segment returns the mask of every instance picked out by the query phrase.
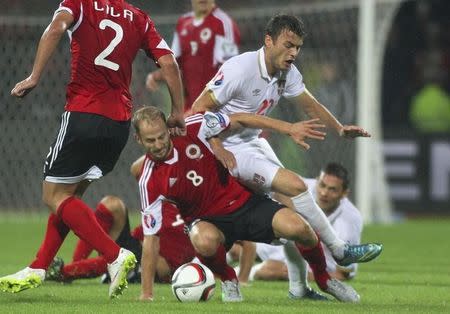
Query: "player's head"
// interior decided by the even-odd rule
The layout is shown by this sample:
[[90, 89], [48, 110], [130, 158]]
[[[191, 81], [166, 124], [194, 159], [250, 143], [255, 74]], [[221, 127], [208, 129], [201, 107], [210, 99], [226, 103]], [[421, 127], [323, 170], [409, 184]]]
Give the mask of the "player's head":
[[200, 15], [200, 16], [209, 14], [210, 11], [214, 8], [215, 4], [215, 0], [191, 0], [192, 8], [196, 16]]
[[141, 144], [153, 160], [165, 160], [169, 154], [172, 148], [172, 143], [167, 125], [166, 124], [166, 118], [163, 112], [157, 108], [152, 106], [148, 106], [140, 109], [135, 112], [132, 119], [132, 123], [135, 129], [136, 133], [135, 137], [138, 143]]
[[295, 60], [300, 51], [305, 33], [303, 22], [298, 18], [292, 15], [276, 15], [270, 20], [266, 26], [264, 43], [266, 60], [269, 71], [275, 72], [281, 70], [287, 70]]
[[322, 169], [317, 181], [316, 190], [317, 194], [316, 196], [316, 200], [320, 208], [326, 213], [330, 213], [334, 211], [339, 205], [341, 199], [348, 195], [349, 189], [349, 178], [348, 171], [341, 165], [337, 163], [329, 163]]

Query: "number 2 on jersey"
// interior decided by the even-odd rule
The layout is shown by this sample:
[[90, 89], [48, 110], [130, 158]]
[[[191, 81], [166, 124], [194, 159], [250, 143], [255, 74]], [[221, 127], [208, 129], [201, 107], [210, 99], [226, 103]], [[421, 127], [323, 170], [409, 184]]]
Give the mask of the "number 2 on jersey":
[[112, 21], [107, 19], [103, 19], [99, 24], [99, 28], [104, 31], [108, 27], [112, 28], [115, 32], [115, 36], [106, 48], [95, 58], [94, 63], [96, 65], [103, 66], [112, 70], [117, 71], [119, 68], [119, 64], [113, 62], [106, 59], [113, 51], [116, 46], [122, 41], [123, 37], [123, 31], [122, 27], [118, 24]]

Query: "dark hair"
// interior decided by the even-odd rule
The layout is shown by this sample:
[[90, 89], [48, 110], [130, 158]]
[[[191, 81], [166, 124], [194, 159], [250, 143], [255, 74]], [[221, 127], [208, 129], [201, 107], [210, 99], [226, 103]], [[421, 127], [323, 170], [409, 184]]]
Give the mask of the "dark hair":
[[162, 111], [157, 108], [153, 106], [145, 106], [137, 110], [133, 115], [132, 120], [132, 124], [135, 129], [136, 133], [139, 133], [139, 126], [142, 121], [145, 121], [149, 123], [161, 119], [165, 124], [166, 120], [165, 114]]
[[326, 174], [328, 175], [332, 175], [342, 180], [343, 182], [343, 189], [346, 190], [348, 189], [350, 182], [349, 174], [348, 173], [347, 169], [340, 164], [338, 163], [328, 163], [321, 171]]
[[295, 16], [291, 15], [283, 15], [277, 14], [270, 19], [266, 26], [265, 31], [266, 35], [269, 35], [275, 41], [283, 30], [287, 30], [291, 31], [300, 37], [304, 37], [306, 34], [303, 23], [300, 19]]

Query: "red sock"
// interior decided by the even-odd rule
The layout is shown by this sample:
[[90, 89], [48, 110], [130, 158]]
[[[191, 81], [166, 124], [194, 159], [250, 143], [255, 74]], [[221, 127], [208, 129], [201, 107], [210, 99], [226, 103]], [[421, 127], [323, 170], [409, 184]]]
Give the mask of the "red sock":
[[143, 241], [144, 237], [143, 233], [143, 229], [142, 225], [138, 225], [131, 233], [131, 236], [137, 240], [141, 242]]
[[99, 257], [81, 260], [64, 266], [61, 272], [63, 279], [67, 280], [71, 280], [83, 278], [91, 278], [99, 276], [107, 272], [107, 263], [104, 257], [100, 256]]
[[227, 264], [226, 259], [226, 252], [224, 246], [220, 245], [217, 250], [215, 255], [210, 257], [205, 257], [198, 255], [197, 256], [203, 264], [204, 264], [214, 273], [220, 276], [222, 281], [230, 280], [234, 280], [238, 281], [236, 274], [233, 268]]
[[319, 240], [317, 245], [312, 248], [306, 248], [296, 245], [302, 255], [308, 263], [314, 275], [316, 283], [317, 283], [320, 289], [325, 290], [327, 287], [327, 282], [330, 278], [330, 276], [326, 270], [326, 261], [320, 240]]
[[[110, 230], [113, 223], [113, 218], [112, 214], [107, 207], [100, 203], [96, 207], [95, 216], [97, 221], [105, 232], [109, 233]], [[91, 253], [93, 248], [84, 241], [80, 239], [77, 243], [76, 247], [73, 254], [73, 262], [88, 258]]]
[[49, 215], [47, 227], [45, 236], [43, 241], [34, 261], [29, 265], [30, 268], [47, 269], [53, 260], [57, 252], [61, 246], [63, 242], [69, 231], [69, 229], [58, 216], [53, 213]]
[[72, 196], [65, 200], [59, 207], [57, 212], [65, 224], [81, 239], [85, 241], [103, 256], [108, 263], [112, 263], [118, 256], [120, 248], [102, 229], [95, 217], [93, 212], [86, 204], [76, 197]]

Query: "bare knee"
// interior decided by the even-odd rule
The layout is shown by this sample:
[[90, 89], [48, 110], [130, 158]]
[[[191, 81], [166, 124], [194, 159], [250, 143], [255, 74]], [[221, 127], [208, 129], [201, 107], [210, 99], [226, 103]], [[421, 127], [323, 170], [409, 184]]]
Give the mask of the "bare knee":
[[[209, 226], [201, 225], [206, 223], [204, 222], [200, 222], [193, 227], [190, 233], [190, 238], [193, 245], [195, 249], [201, 256], [208, 257], [212, 256], [216, 253], [217, 249], [222, 242], [222, 238], [220, 232], [215, 227], [211, 228]], [[205, 224], [211, 225], [207, 223]]]
[[283, 208], [276, 213], [273, 220], [272, 224], [275, 236], [292, 240], [306, 247], [313, 247], [317, 245], [318, 239], [315, 233], [310, 225], [299, 215], [293, 211], [287, 208]]
[[107, 195], [101, 199], [100, 203], [104, 205], [114, 216], [121, 216], [125, 217], [126, 213], [126, 207], [123, 201], [118, 197], [110, 195]]

